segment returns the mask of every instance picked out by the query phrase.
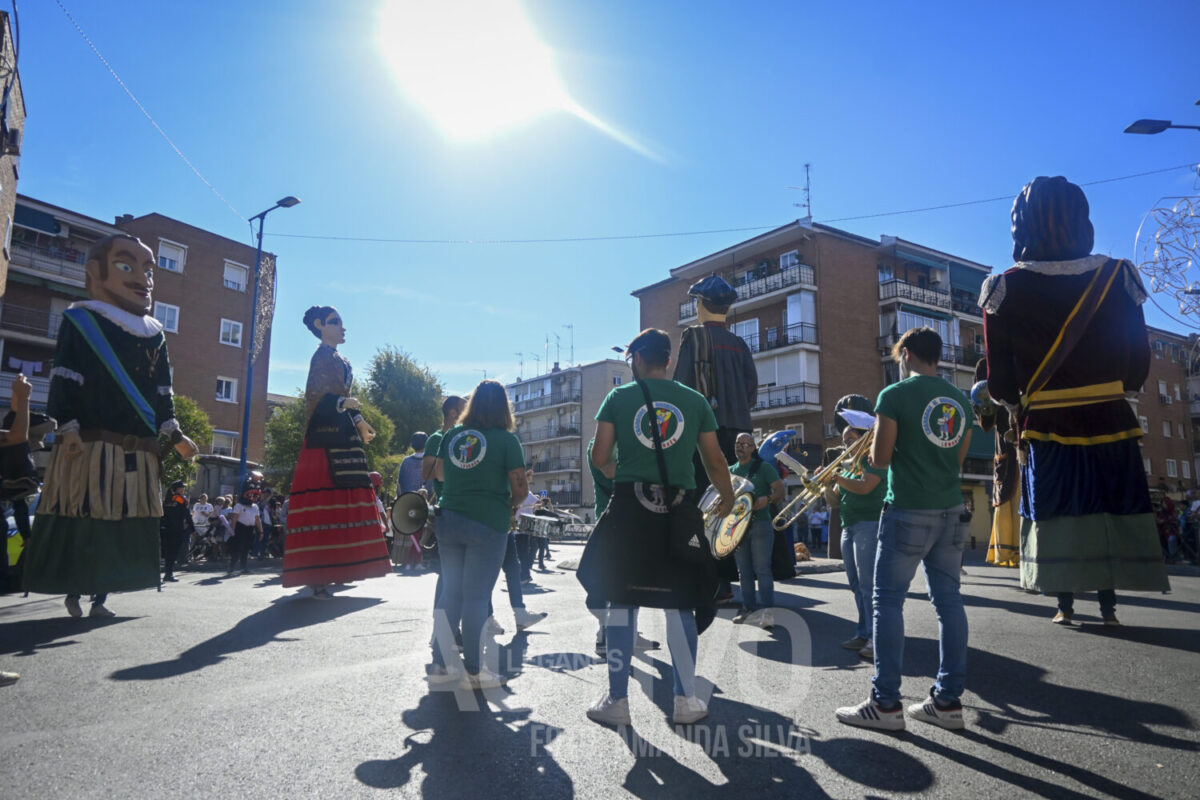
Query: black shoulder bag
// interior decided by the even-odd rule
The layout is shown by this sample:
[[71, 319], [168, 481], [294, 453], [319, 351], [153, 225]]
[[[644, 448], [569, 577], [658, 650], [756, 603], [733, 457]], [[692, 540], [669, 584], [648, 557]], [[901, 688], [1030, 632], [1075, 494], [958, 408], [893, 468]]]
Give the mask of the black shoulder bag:
[[668, 558], [676, 563], [698, 566], [712, 560], [710, 550], [704, 539], [704, 523], [699, 507], [685, 499], [677, 505], [672, 505], [676, 492], [669, 484], [661, 437], [657, 422], [657, 415], [648, 388], [643, 380], [638, 380], [650, 419], [652, 433], [668, 516]]

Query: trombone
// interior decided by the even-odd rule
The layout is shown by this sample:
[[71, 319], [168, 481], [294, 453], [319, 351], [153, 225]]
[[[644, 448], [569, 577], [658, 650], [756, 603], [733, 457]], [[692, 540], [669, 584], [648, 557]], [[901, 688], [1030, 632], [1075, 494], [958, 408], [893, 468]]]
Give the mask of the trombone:
[[821, 499], [825, 490], [833, 486], [835, 477], [841, 470], [861, 471], [863, 462], [869, 453], [873, 437], [874, 429], [869, 429], [842, 454], [842, 456], [812, 475], [799, 473], [802, 488], [779, 512], [773, 519], [772, 524], [775, 531], [781, 531], [787, 528]]

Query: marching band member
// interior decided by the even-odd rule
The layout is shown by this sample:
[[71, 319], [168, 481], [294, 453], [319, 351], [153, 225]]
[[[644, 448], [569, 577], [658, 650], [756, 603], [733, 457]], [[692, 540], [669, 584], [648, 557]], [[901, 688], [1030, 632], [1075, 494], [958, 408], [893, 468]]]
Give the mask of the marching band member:
[[[627, 348], [636, 382], [613, 388], [600, 407], [591, 459], [596, 468], [614, 477], [612, 500], [587, 544], [577, 574], [592, 601], [609, 600], [606, 628], [609, 691], [586, 712], [590, 720], [613, 725], [629, 725], [628, 690], [638, 606], [666, 608], [668, 639], [674, 672], [674, 723], [692, 723], [707, 715], [707, 705], [694, 694], [698, 630], [695, 609], [709, 606], [717, 581], [711, 560], [695, 566], [670, 556], [671, 533], [686, 533], [689, 526], [672, 530], [672, 521], [691, 521], [681, 503], [689, 503], [688, 490], [694, 489], [693, 454], [699, 450], [709, 476], [721, 495], [717, 514], [728, 515], [734, 503], [730, 478], [716, 435], [717, 422], [710, 404], [701, 394], [668, 378], [670, 338], [663, 330], [646, 329]], [[690, 507], [695, 512], [693, 538], [704, 539], [698, 507]]]
[[860, 705], [836, 709], [838, 721], [855, 726], [899, 731], [906, 727], [900, 693], [904, 643], [903, 603], [918, 564], [924, 566], [929, 593], [939, 621], [939, 670], [928, 700], [909, 706], [909, 716], [953, 730], [964, 727], [960, 698], [964, 688], [967, 650], [967, 621], [960, 592], [960, 568], [968, 524], [960, 520], [963, 509], [960, 474], [970, 440], [973, 415], [966, 397], [936, 372], [943, 341], [931, 328], [918, 328], [904, 333], [891, 351], [905, 379], [885, 388], [878, 397], [870, 461], [877, 468], [889, 467], [886, 504], [880, 518], [873, 599], [875, 672], [871, 696]]
[[1024, 187], [1011, 211], [1015, 266], [985, 281], [982, 292], [989, 394], [1014, 412], [1021, 460], [1021, 587], [1060, 595], [1056, 624], [1071, 624], [1074, 592], [1098, 591], [1104, 624], [1117, 626], [1115, 590], [1162, 591], [1169, 589], [1138, 441], [1144, 434], [1124, 394], [1141, 388], [1149, 373], [1150, 353], [1142, 307], [1147, 295], [1132, 263], [1090, 254], [1094, 236], [1085, 193], [1062, 177], [1039, 177]]
[[[774, 466], [760, 458], [753, 437], [749, 432], [737, 435], [735, 443], [736, 461], [728, 467], [731, 474], [752, 481], [754, 488], [753, 510], [748, 529], [734, 552], [740, 578], [743, 606], [733, 620], [736, 625], [751, 622], [765, 628], [774, 627], [774, 583], [772, 569], [772, 552], [775, 536], [769, 509], [770, 503], [781, 501], [785, 494], [784, 484]], [[756, 578], [758, 583], [758, 594], [755, 585]]]

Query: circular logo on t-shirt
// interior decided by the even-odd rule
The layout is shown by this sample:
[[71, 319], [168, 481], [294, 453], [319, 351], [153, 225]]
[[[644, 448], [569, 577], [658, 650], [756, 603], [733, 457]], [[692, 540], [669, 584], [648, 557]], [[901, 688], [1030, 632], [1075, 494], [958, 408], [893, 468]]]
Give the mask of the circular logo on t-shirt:
[[922, 428], [927, 439], [939, 448], [952, 448], [960, 443], [966, 428], [966, 418], [961, 404], [953, 398], [940, 396], [932, 399], [925, 408], [922, 417]]
[[487, 444], [486, 439], [481, 432], [472, 429], [468, 429], [457, 433], [449, 444], [449, 455], [451, 463], [460, 469], [470, 469], [478, 465], [483, 459], [486, 453]]
[[685, 429], [685, 421], [679, 409], [673, 404], [662, 401], [655, 401], [654, 406], [656, 414], [653, 420], [648, 418], [646, 406], [640, 407], [634, 419], [634, 427], [637, 438], [643, 445], [651, 449], [655, 447], [654, 442], [653, 431], [650, 425], [657, 425], [662, 444], [664, 450], [670, 447], [678, 441]]

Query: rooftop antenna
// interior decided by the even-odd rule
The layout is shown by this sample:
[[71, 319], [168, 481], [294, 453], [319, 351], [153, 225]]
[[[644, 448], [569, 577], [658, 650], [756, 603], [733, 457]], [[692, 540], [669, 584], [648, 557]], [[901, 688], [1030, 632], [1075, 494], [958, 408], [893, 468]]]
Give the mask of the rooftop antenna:
[[524, 357], [523, 352], [517, 352], [513, 354], [518, 358], [519, 369], [518, 372], [518, 376], [517, 380], [519, 381], [523, 379]]
[[810, 173], [811, 163], [804, 163], [805, 175], [805, 182], [804, 186], [789, 186], [786, 188], [801, 190], [804, 194], [804, 201], [801, 203], [792, 203], [793, 206], [805, 209], [806, 215], [801, 221], [811, 224], [812, 220], [811, 192]]
[[541, 361], [541, 357], [535, 353], [531, 355], [535, 362], [535, 369], [537, 370], [536, 374], [541, 375], [541, 371], [540, 365]]
[[575, 361], [574, 354], [574, 339], [573, 334], [574, 324], [566, 324], [562, 326], [570, 331], [570, 364], [574, 365]]
[[555, 339], [556, 355], [555, 362], [556, 364], [561, 363], [561, 340], [559, 334], [553, 333]]

